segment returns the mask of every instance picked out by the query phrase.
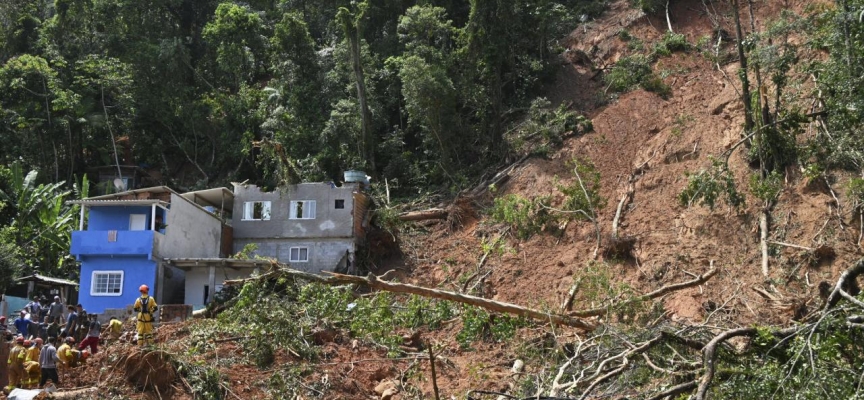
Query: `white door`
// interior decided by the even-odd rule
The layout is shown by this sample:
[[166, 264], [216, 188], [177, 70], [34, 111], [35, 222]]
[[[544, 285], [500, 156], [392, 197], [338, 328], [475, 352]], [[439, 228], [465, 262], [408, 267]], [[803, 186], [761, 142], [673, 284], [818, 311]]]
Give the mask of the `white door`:
[[130, 225], [129, 230], [134, 231], [139, 231], [146, 230], [146, 214], [130, 214]]

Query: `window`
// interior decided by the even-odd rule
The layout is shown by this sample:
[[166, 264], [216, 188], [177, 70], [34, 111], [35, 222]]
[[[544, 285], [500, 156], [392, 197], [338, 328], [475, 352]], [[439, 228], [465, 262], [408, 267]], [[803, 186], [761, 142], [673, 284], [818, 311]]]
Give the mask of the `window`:
[[270, 220], [271, 210], [271, 201], [260, 201], [258, 202], [244, 202], [244, 209], [243, 220]]
[[146, 230], [146, 225], [147, 227], [146, 220], [146, 214], [131, 214], [130, 217], [129, 231], [141, 231]]
[[336, 199], [335, 202], [334, 208], [337, 209], [344, 209], [345, 207], [345, 200], [343, 199]]
[[122, 294], [124, 271], [93, 271], [92, 275], [90, 291], [91, 296], [121, 296]]
[[308, 262], [308, 247], [290, 247], [290, 253], [289, 262]]
[[304, 200], [302, 201], [291, 201], [290, 204], [289, 215], [289, 219], [315, 219], [316, 213], [316, 202], [311, 200]]

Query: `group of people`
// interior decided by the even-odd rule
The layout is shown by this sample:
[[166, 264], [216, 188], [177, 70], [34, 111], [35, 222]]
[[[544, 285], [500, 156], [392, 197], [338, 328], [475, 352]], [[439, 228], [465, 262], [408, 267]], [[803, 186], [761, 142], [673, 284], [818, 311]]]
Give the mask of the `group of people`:
[[[32, 389], [45, 386], [48, 381], [59, 383], [58, 369], [74, 368], [84, 362], [92, 354], [96, 354], [100, 343], [102, 326], [96, 314], [87, 314], [80, 304], [75, 307], [69, 305], [65, 323], [61, 325], [63, 308], [58, 296], [54, 302], [44, 311], [37, 298], [21, 311], [19, 317], [13, 322], [16, 332], [10, 348], [7, 366], [9, 374], [9, 384], [5, 390], [11, 390], [15, 388]], [[139, 345], [153, 344], [153, 316], [157, 309], [156, 301], [148, 295], [149, 289], [145, 284], [139, 288], [141, 295], [133, 305], [137, 315], [137, 340]], [[121, 338], [122, 322], [113, 317], [108, 325], [108, 336], [112, 341]], [[9, 337], [12, 333], [6, 334], [6, 316], [0, 316], [0, 337]], [[39, 318], [41, 314], [43, 323], [36, 323], [30, 318]]]
[[[81, 304], [65, 307], [57, 296], [50, 306], [42, 307], [38, 298], [34, 297], [33, 301], [20, 311], [19, 317], [14, 322], [14, 327], [18, 334], [25, 337], [39, 337], [45, 341], [49, 337], [72, 337], [78, 342], [84, 341], [95, 328], [101, 328], [97, 314], [88, 314]], [[64, 308], [68, 311], [64, 322], [63, 313]]]

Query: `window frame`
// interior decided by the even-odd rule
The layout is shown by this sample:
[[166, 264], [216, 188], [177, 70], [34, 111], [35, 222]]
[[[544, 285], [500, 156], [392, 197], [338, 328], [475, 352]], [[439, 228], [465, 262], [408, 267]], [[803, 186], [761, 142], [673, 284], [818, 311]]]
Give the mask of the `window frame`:
[[[123, 295], [123, 291], [125, 275], [125, 271], [121, 270], [95, 270], [91, 272], [90, 295], [96, 297], [118, 297]], [[108, 280], [106, 283], [106, 292], [97, 292], [96, 289], [96, 285], [97, 275], [108, 275]], [[107, 292], [110, 284], [110, 275], [117, 274], [119, 275], [119, 292], [115, 293]]]
[[[272, 216], [272, 202], [267, 200], [263, 200], [259, 201], [248, 201], [244, 202], [243, 209], [242, 221], [267, 221], [271, 220]], [[256, 203], [262, 203], [262, 218], [254, 218], [254, 209]], [[266, 210], [266, 218], [264, 216]]]
[[[317, 215], [317, 204], [316, 200], [293, 200], [289, 202], [289, 210], [288, 216], [289, 220], [312, 220], [316, 219]], [[302, 203], [302, 213], [306, 214], [309, 209], [306, 205], [312, 205], [311, 217], [297, 216], [296, 213], [298, 203]]]
[[334, 204], [334, 209], [345, 209], [345, 199], [335, 199]]
[[[294, 246], [289, 248], [289, 262], [296, 263], [304, 263], [309, 262], [309, 247], [305, 246]], [[306, 255], [305, 259], [300, 259], [300, 252], [305, 249]], [[293, 259], [293, 253], [296, 248], [297, 252], [297, 259]]]

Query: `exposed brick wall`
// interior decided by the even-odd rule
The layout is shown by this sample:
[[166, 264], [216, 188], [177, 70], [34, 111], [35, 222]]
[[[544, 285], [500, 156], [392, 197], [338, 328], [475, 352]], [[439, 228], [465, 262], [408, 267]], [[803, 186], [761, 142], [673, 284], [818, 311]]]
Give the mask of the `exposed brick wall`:
[[162, 323], [180, 322], [191, 318], [193, 309], [191, 305], [179, 304], [160, 305], [160, 316], [159, 321]]

